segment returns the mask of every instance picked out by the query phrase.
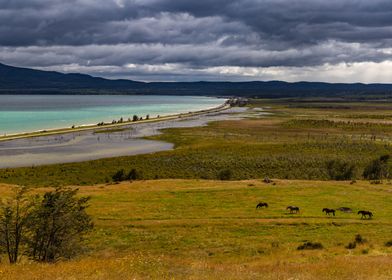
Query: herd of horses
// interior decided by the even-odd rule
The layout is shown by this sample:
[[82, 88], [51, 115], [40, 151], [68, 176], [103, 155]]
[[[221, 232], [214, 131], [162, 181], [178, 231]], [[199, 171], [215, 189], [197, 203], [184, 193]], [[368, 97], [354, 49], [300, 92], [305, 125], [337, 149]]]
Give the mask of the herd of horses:
[[[373, 213], [369, 211], [363, 210], [361, 210], [356, 214], [361, 215], [361, 219], [370, 219], [373, 217]], [[300, 208], [296, 206], [287, 206], [286, 210], [288, 210], [290, 214], [297, 214], [300, 212]], [[322, 212], [329, 216], [331, 215], [335, 216], [336, 211], [337, 210], [328, 208], [324, 208], [323, 207]], [[268, 203], [264, 202], [259, 202], [256, 207], [256, 209], [263, 208], [263, 207], [268, 208]], [[351, 208], [346, 207], [342, 207], [337, 209], [338, 210], [346, 213], [350, 213], [352, 212]]]

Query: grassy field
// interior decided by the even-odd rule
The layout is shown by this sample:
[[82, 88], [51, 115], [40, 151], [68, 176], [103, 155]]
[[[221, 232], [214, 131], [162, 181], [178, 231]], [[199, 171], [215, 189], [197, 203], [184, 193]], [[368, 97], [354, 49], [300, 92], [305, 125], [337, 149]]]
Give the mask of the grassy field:
[[[128, 172], [132, 169], [136, 169], [143, 179], [217, 179], [222, 170], [230, 169], [233, 179], [240, 180], [262, 178], [266, 176], [274, 178], [292, 179], [327, 180], [332, 179], [328, 171], [328, 164], [332, 161], [339, 161], [355, 167], [355, 178], [361, 179], [363, 170], [367, 164], [379, 156], [392, 153], [392, 120], [390, 120], [392, 103], [370, 102], [318, 102], [321, 100], [252, 100], [248, 116], [244, 120], [216, 122], [204, 127], [173, 129], [164, 130], [164, 134], [151, 138], [158, 140], [168, 141], [175, 144], [175, 150], [153, 154], [99, 160], [86, 162], [0, 170], [0, 182], [36, 186], [77, 185], [88, 185], [111, 182], [113, 174], [122, 169]], [[260, 115], [258, 108], [264, 108], [272, 115]]]
[[[4, 260], [0, 265], [0, 279], [6, 279], [216, 279], [392, 279], [392, 247], [386, 247], [385, 242], [392, 240], [392, 207], [391, 184], [372, 185], [364, 180], [351, 185], [349, 182], [318, 181], [276, 180], [268, 185], [260, 180], [236, 181], [183, 180], [130, 181], [118, 184], [87, 186], [80, 189], [81, 195], [88, 195], [92, 197], [89, 213], [93, 216], [96, 227], [87, 240], [88, 250], [77, 259], [57, 263], [52, 265], [32, 263], [26, 260], [14, 266], [10, 266]], [[355, 213], [349, 214], [338, 212], [336, 217], [328, 217], [320, 211], [325, 207], [336, 208], [342, 206], [351, 207]], [[299, 245], [308, 242], [321, 242], [324, 248], [316, 250], [296, 250]], [[361, 209], [374, 211], [373, 220], [362, 220], [355, 212]], [[353, 249], [345, 248], [354, 238], [357, 233], [367, 240]], [[301, 209], [300, 214], [290, 214], [284, 209], [289, 205], [298, 205]], [[269, 208], [260, 210], [254, 208], [259, 201], [269, 202]], [[2, 184], [0, 192], [3, 197], [9, 193], [10, 187]]]

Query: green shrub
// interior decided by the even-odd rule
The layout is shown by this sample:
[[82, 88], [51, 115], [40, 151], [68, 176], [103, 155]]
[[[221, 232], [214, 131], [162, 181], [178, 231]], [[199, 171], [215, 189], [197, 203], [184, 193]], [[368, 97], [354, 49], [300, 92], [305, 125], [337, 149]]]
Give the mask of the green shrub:
[[224, 169], [220, 171], [219, 171], [218, 175], [218, 179], [223, 180], [230, 180], [232, 177], [232, 171], [229, 169]]
[[389, 164], [390, 156], [388, 155], [384, 155], [379, 158], [375, 160], [374, 160], [367, 165], [364, 170], [363, 175], [364, 178], [370, 180], [382, 180], [390, 177], [390, 168], [388, 162]]
[[340, 160], [332, 160], [328, 162], [327, 163], [327, 169], [330, 179], [335, 180], [351, 180], [355, 178], [355, 169], [356, 169], [354, 165]]

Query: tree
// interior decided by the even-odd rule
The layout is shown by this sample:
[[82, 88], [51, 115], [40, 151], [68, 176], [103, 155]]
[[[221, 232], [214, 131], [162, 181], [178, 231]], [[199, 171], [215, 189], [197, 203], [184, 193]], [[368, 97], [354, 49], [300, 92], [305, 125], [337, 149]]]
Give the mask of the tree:
[[13, 197], [7, 200], [1, 205], [0, 216], [0, 244], [2, 251], [6, 253], [11, 264], [16, 263], [18, 260], [21, 252], [21, 248], [24, 244], [26, 232], [28, 231], [28, 222], [31, 217], [32, 210], [34, 205], [34, 200], [30, 197], [26, 197], [27, 188], [23, 187], [24, 188], [17, 188]]
[[28, 242], [28, 249], [27, 253], [33, 260], [49, 262], [53, 262], [60, 258], [69, 258], [76, 254], [81, 248], [80, 244], [86, 232], [93, 228], [93, 224], [91, 218], [86, 212], [88, 205], [89, 197], [85, 197], [77, 198], [76, 196], [78, 189], [62, 188], [58, 188], [53, 191], [46, 192], [40, 204], [36, 206], [29, 221], [29, 226], [30, 234]]
[[367, 165], [364, 170], [363, 175], [364, 178], [370, 180], [381, 180], [385, 178], [389, 178], [390, 176], [390, 168], [389, 164], [390, 156], [388, 155], [384, 155], [378, 158], [379, 159], [374, 160]]
[[136, 180], [140, 178], [142, 176], [137, 171], [136, 169], [132, 169], [128, 174], [127, 179], [130, 180]]
[[219, 170], [218, 177], [221, 180], [230, 180], [232, 177], [232, 171], [229, 169], [224, 169], [220, 171]]
[[355, 166], [352, 164], [345, 162], [337, 160], [332, 160], [327, 163], [327, 169], [330, 179], [335, 180], [350, 180], [355, 178]]
[[124, 169], [122, 169], [118, 171], [112, 176], [112, 178], [114, 182], [120, 182], [126, 179], [125, 174], [125, 173]]
[[139, 120], [139, 117], [137, 115], [133, 115], [133, 118], [132, 119], [134, 122]]

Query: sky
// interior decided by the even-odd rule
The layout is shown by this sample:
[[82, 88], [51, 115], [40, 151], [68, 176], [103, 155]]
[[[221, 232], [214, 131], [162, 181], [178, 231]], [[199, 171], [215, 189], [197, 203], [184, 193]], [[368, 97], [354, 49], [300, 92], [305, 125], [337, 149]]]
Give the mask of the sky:
[[122, 78], [144, 81], [235, 81], [266, 80], [384, 83], [392, 83], [392, 1], [364, 0], [171, 0], [0, 0], [0, 62], [11, 65], [66, 72], [79, 72], [114, 79]]

